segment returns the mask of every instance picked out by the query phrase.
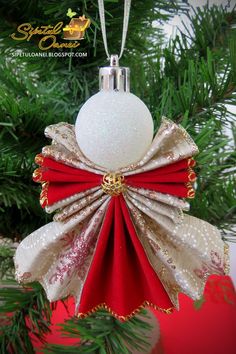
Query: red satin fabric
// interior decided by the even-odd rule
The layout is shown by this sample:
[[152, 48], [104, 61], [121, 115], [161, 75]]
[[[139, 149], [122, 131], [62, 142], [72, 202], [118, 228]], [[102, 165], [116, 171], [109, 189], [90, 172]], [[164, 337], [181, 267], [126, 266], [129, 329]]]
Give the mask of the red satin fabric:
[[90, 189], [100, 185], [102, 181], [102, 176], [94, 173], [77, 168], [71, 167], [67, 165], [57, 162], [51, 158], [43, 157], [39, 155], [41, 160], [38, 163], [42, 166], [35, 171], [38, 172], [34, 174], [33, 178], [35, 182], [49, 182], [46, 193], [47, 193], [47, 203], [44, 204], [44, 206], [49, 206], [65, 198], [69, 197], [73, 195]]
[[83, 314], [87, 313], [97, 306], [104, 303], [116, 314], [121, 318], [129, 315], [146, 301], [156, 305], [161, 308], [168, 309], [173, 306], [164, 288], [149, 262], [142, 246], [137, 236], [124, 199], [122, 195], [111, 199], [100, 233], [96, 249], [88, 275], [83, 288], [78, 312]]
[[[100, 305], [104, 305], [120, 319], [125, 319], [142, 305], [149, 303], [161, 309], [169, 309], [173, 306], [168, 295], [154, 270], [149, 262], [142, 245], [137, 235], [131, 219], [127, 205], [122, 194], [111, 198], [99, 235], [95, 252], [82, 292], [78, 312], [84, 315], [95, 309]], [[34, 172], [34, 182], [48, 182], [43, 187], [41, 195], [42, 206], [51, 205], [65, 198], [101, 185], [103, 176], [60, 163], [50, 158], [39, 155], [35, 161], [41, 166]], [[182, 197], [187, 197], [189, 188], [187, 184], [195, 175], [192, 169], [188, 170], [195, 163], [190, 158], [153, 170], [125, 177], [125, 184]]]
[[153, 170], [136, 174], [135, 176], [143, 176], [143, 177], [150, 174], [151, 171], [152, 173], [152, 175], [160, 175], [167, 174], [188, 169], [188, 167], [193, 166], [193, 161], [195, 160], [189, 159], [183, 159], [183, 160], [175, 162], [165, 166], [157, 168]]
[[52, 205], [57, 202], [71, 196], [81, 192], [88, 191], [88, 190], [97, 186], [100, 185], [101, 181], [97, 182], [95, 181], [94, 183], [90, 182], [90, 183], [50, 183], [48, 188], [47, 195], [48, 203], [44, 206], [48, 206]]
[[[51, 205], [63, 199], [98, 186], [102, 184], [102, 176], [91, 172], [76, 168], [57, 162], [50, 158], [39, 155], [38, 162], [41, 167], [37, 169], [34, 178], [34, 182], [49, 182], [47, 189], [43, 192], [47, 194], [47, 202], [43, 204], [43, 207]], [[146, 172], [133, 175], [125, 176], [125, 183], [131, 186], [141, 188], [147, 189], [159, 192], [174, 195], [183, 198], [188, 197], [188, 192], [189, 188], [187, 185], [190, 179], [190, 172], [191, 174], [191, 179], [195, 177], [193, 170], [189, 171], [189, 167], [194, 166], [194, 160], [190, 159], [185, 159], [175, 163]]]
[[129, 181], [128, 184], [133, 187], [143, 188], [167, 194], [169, 194], [180, 197], [185, 198], [188, 196], [188, 188], [184, 184], [180, 184], [176, 183], [175, 184], [167, 183], [159, 184], [161, 183], [145, 183]]
[[[188, 191], [189, 189], [186, 184], [190, 181], [190, 172], [189, 167], [193, 165], [193, 160], [188, 159], [184, 159], [175, 163], [149, 171], [133, 175], [126, 176], [125, 179], [126, 183], [134, 187], [142, 188], [152, 190], [163, 193], [174, 195], [185, 199], [188, 195]], [[191, 179], [194, 179], [196, 177], [194, 172], [195, 171], [191, 170]]]

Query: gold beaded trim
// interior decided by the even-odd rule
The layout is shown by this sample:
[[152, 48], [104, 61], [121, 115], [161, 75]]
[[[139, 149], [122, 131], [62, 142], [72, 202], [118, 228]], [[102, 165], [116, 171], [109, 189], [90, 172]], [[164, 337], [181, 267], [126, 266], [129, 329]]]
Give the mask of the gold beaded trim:
[[[44, 207], [48, 205], [48, 194], [49, 182], [45, 181], [42, 180], [42, 170], [39, 166], [33, 173], [33, 178], [34, 182], [36, 182], [41, 183], [42, 189], [40, 195], [40, 204], [43, 208]], [[35, 163], [41, 166], [42, 165], [44, 160], [44, 156], [40, 154], [37, 154], [35, 157]]]
[[42, 185], [42, 189], [40, 195], [40, 204], [43, 208], [44, 207], [48, 205], [48, 198], [47, 193], [48, 195], [49, 182], [43, 182]]
[[192, 158], [188, 158], [188, 178], [189, 182], [186, 183], [186, 186], [188, 190], [187, 194], [187, 198], [192, 199], [195, 197], [195, 191], [193, 187], [193, 183], [195, 182], [197, 178], [195, 173], [193, 169], [192, 169], [196, 164], [195, 160], [191, 157]]
[[35, 163], [39, 165], [42, 165], [43, 163], [44, 158], [41, 154], [37, 154], [35, 157]]
[[187, 184], [186, 182], [187, 189], [188, 187], [187, 198], [192, 199], [195, 197], [195, 191], [191, 183], [189, 181]]
[[125, 191], [126, 187], [124, 180], [124, 176], [120, 174], [116, 173], [108, 173], [103, 176], [103, 180], [101, 185], [103, 192], [111, 196], [117, 196]]
[[197, 178], [196, 179], [196, 175], [193, 169], [189, 167], [188, 170], [188, 178], [190, 182], [195, 182]]
[[194, 167], [196, 165], [196, 161], [191, 157], [192, 158], [188, 158], [188, 166]]
[[138, 314], [141, 310], [142, 309], [146, 307], [151, 307], [156, 310], [160, 311], [167, 314], [171, 314], [175, 308], [174, 307], [166, 308], [168, 309], [161, 308], [156, 305], [155, 305], [148, 301], [144, 301], [142, 305], [139, 306], [136, 310], [132, 311], [129, 315], [125, 316], [121, 316], [114, 312], [111, 308], [106, 305], [106, 303], [102, 303], [96, 306], [91, 310], [85, 313], [79, 313], [77, 316], [82, 319], [87, 317], [96, 312], [99, 310], [105, 310], [111, 314], [112, 316], [121, 321], [126, 321], [130, 319], [134, 316]]
[[32, 176], [35, 183], [36, 182], [40, 182], [38, 183], [42, 182], [42, 172], [41, 168], [36, 168], [38, 169], [35, 169]]

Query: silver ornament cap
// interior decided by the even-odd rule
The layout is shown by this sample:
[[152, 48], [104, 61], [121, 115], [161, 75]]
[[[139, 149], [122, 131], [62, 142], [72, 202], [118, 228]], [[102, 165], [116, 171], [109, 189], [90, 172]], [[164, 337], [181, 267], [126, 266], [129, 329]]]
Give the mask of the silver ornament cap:
[[119, 60], [118, 55], [111, 55], [110, 60], [110, 66], [105, 67], [101, 67], [99, 70], [99, 89], [105, 91], [115, 91], [130, 92], [130, 69], [127, 67], [120, 67], [119, 64]]

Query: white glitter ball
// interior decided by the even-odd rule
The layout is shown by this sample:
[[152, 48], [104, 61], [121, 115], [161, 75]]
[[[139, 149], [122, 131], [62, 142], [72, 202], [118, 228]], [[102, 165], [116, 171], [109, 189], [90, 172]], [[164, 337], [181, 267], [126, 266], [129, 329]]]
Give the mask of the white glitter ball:
[[139, 161], [148, 149], [152, 141], [153, 135], [153, 121], [150, 113], [147, 107], [138, 97], [131, 93], [124, 92], [106, 91], [101, 91], [89, 99], [82, 107], [77, 117], [75, 128], [77, 142], [84, 155], [93, 162], [112, 171], [118, 170], [120, 168]]

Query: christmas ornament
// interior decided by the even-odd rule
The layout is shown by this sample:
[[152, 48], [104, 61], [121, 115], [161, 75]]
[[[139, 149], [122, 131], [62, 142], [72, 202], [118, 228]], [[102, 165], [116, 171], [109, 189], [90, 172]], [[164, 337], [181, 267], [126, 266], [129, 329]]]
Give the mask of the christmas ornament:
[[[34, 181], [42, 183], [40, 202], [47, 212], [55, 212], [54, 221], [42, 227], [24, 239], [19, 246], [15, 254], [16, 276], [20, 282], [40, 281], [51, 302], [71, 295], [75, 296], [76, 312], [79, 316], [85, 316], [100, 308], [105, 308], [118, 318], [124, 320], [135, 314], [142, 306], [148, 305], [169, 313], [173, 307], [178, 308], [178, 294], [181, 292], [195, 299], [201, 298], [208, 275], [213, 274], [225, 274], [228, 269], [227, 248], [221, 238], [218, 230], [208, 223], [184, 213], [190, 207], [185, 198], [193, 198], [195, 192], [193, 186], [196, 176], [193, 170], [195, 163], [192, 157], [198, 152], [197, 146], [185, 130], [164, 117], [155, 137], [150, 145], [150, 138], [153, 128], [148, 110], [140, 100], [129, 92], [128, 70], [118, 67], [118, 56], [111, 56], [111, 66], [100, 71], [101, 92], [91, 98], [82, 108], [75, 126], [65, 123], [60, 123], [47, 127], [45, 131], [46, 136], [52, 140], [52, 144], [43, 148], [42, 153], [36, 156], [36, 163], [40, 166], [33, 174]], [[125, 20], [128, 16], [130, 1], [125, 1]], [[101, 19], [103, 19], [103, 2], [99, 1]], [[123, 33], [123, 45], [127, 29]], [[117, 112], [114, 104], [117, 96]], [[104, 38], [104, 24], [102, 20], [103, 36]]]

